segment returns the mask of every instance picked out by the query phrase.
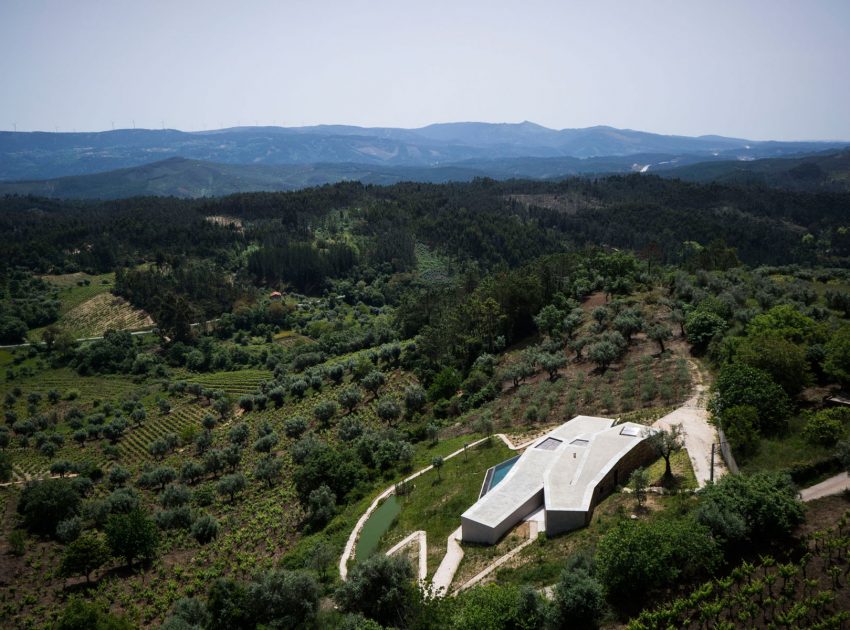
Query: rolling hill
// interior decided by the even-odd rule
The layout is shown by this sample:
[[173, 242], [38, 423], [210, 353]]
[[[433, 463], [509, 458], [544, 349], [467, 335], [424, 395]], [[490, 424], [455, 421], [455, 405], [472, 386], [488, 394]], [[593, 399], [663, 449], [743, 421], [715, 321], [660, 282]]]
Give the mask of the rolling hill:
[[689, 137], [664, 135], [600, 126], [581, 129], [552, 130], [533, 123], [499, 124], [469, 122], [431, 125], [417, 129], [377, 128], [331, 125], [292, 128], [274, 127], [243, 127], [201, 132], [136, 129], [86, 133], [0, 132], [0, 181], [38, 180], [97, 173], [144, 165], [173, 156], [221, 164], [264, 165], [349, 164], [401, 167], [433, 167], [475, 160], [496, 160], [520, 158], [587, 158], [646, 154], [689, 155], [732, 160], [778, 157], [839, 147], [837, 143], [807, 142], [760, 142], [716, 136]]

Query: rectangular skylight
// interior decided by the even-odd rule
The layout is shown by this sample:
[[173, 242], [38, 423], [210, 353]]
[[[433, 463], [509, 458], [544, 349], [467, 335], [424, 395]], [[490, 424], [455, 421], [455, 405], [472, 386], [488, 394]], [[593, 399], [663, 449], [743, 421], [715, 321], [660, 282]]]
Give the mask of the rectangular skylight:
[[619, 434], [622, 435], [632, 437], [637, 437], [640, 435], [640, 431], [639, 427], [626, 425], [622, 429]]
[[537, 444], [535, 448], [547, 450], [556, 450], [563, 441], [552, 437], [548, 437], [541, 442]]
[[589, 442], [588, 440], [579, 438], [577, 438], [570, 442], [571, 445], [578, 446], [582, 446], [580, 447], [586, 446]]

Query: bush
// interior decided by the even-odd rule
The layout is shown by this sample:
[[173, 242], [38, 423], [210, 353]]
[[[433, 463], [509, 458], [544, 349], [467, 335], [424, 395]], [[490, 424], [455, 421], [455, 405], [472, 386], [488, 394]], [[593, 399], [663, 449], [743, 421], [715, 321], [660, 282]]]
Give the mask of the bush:
[[450, 367], [444, 367], [436, 376], [428, 389], [428, 397], [431, 401], [435, 401], [452, 398], [460, 387], [462, 381], [461, 376], [456, 370]]
[[363, 432], [363, 426], [360, 420], [355, 417], [350, 416], [346, 416], [338, 424], [337, 430], [339, 438], [345, 442], [349, 442], [358, 438]]
[[268, 453], [278, 444], [279, 440], [277, 433], [273, 432], [266, 435], [257, 440], [254, 444], [254, 450], [257, 452]]
[[132, 568], [134, 559], [150, 559], [155, 555], [159, 542], [159, 536], [155, 524], [142, 510], [137, 508], [127, 514], [111, 515], [107, 523], [106, 533], [110, 548], [114, 555], [123, 558], [127, 561], [128, 567]]
[[653, 522], [633, 521], [622, 521], [606, 533], [598, 543], [596, 559], [599, 579], [613, 598], [633, 602], [641, 600], [653, 591], [695, 580], [710, 573], [720, 562], [721, 554], [707, 527], [688, 520], [662, 520]]
[[710, 311], [698, 309], [690, 314], [685, 321], [684, 327], [688, 340], [697, 350], [701, 351], [705, 349], [710, 341], [725, 330], [727, 326], [726, 321], [720, 316]]
[[280, 458], [272, 456], [266, 456], [259, 460], [256, 465], [254, 472], [254, 477], [259, 480], [266, 482], [268, 487], [272, 487], [275, 481], [282, 471], [283, 462]]
[[89, 582], [91, 572], [95, 570], [107, 562], [111, 555], [107, 544], [100, 534], [93, 532], [86, 532], [77, 538], [68, 545], [63, 556], [60, 572], [63, 576], [82, 575], [86, 576], [86, 582]]
[[721, 426], [728, 441], [736, 454], [744, 458], [754, 455], [758, 452], [760, 445], [760, 435], [758, 429], [758, 412], [756, 408], [750, 405], [737, 405], [724, 410], [722, 417]]
[[377, 396], [380, 389], [385, 383], [386, 379], [382, 372], [377, 370], [373, 370], [364, 377], [361, 382], [365, 388], [373, 393], [373, 396]]
[[155, 519], [157, 526], [162, 529], [188, 529], [192, 524], [192, 516], [190, 508], [185, 505], [161, 511], [156, 514]]
[[325, 425], [336, 415], [337, 409], [337, 404], [330, 400], [326, 400], [318, 404], [314, 409], [314, 415], [319, 422], [323, 425]]
[[759, 432], [765, 435], [780, 433], [786, 429], [791, 407], [789, 398], [779, 385], [774, 382], [766, 372], [746, 365], [734, 363], [722, 367], [715, 383], [716, 397], [710, 404], [711, 411], [722, 418], [725, 410], [733, 406], [747, 405], [758, 410]]
[[218, 481], [216, 488], [219, 494], [228, 496], [232, 503], [235, 499], [236, 495], [240, 493], [244, 490], [246, 484], [244, 475], [240, 473], [236, 473], [227, 475]]
[[[443, 626], [450, 630], [483, 629], [527, 629], [544, 627], [543, 607], [540, 596], [528, 587], [522, 589], [511, 585], [488, 584], [465, 591], [457, 596], [457, 604], [451, 613], [447, 623]], [[566, 625], [562, 627], [573, 627]]]
[[715, 537], [731, 545], [741, 544], [752, 545], [764, 541], [778, 541], [791, 535], [794, 528], [802, 522], [804, 510], [789, 476], [781, 473], [759, 473], [751, 475], [727, 475], [715, 484], [708, 486], [701, 491], [702, 500], [697, 508], [696, 515], [698, 521], [709, 528]]
[[562, 572], [559, 581], [555, 587], [554, 598], [554, 608], [552, 617], [556, 627], [581, 629], [586, 628], [595, 628], [605, 609], [604, 590], [600, 582], [596, 579], [584, 568], [566, 569]]
[[383, 625], [404, 627], [407, 618], [421, 597], [413, 582], [414, 577], [411, 565], [405, 558], [380, 554], [375, 554], [366, 560], [355, 565], [349, 574], [348, 579], [337, 590], [334, 597], [340, 609], [344, 612], [359, 612]]
[[55, 627], [58, 630], [132, 630], [133, 626], [125, 617], [113, 615], [99, 605], [74, 598], [65, 608]]
[[111, 513], [116, 513], [125, 514], [131, 512], [139, 506], [140, 502], [139, 496], [135, 489], [131, 488], [119, 488], [112, 492], [107, 499], [107, 504]]
[[28, 483], [22, 491], [18, 504], [18, 511], [22, 516], [25, 527], [31, 532], [46, 535], [54, 535], [59, 522], [77, 515], [80, 504], [80, 498], [69, 479], [49, 479], [47, 480]]
[[284, 431], [288, 438], [299, 438], [307, 429], [307, 423], [305, 419], [301, 417], [294, 417], [287, 420], [284, 425]]
[[247, 609], [255, 611], [253, 622], [259, 625], [268, 624], [268, 627], [291, 628], [303, 628], [311, 626], [318, 610], [321, 592], [314, 578], [300, 571], [271, 570], [259, 577], [248, 587], [246, 595]]
[[56, 529], [56, 535], [59, 540], [66, 544], [71, 543], [79, 537], [83, 528], [83, 520], [77, 516], [58, 522]]
[[341, 406], [347, 409], [350, 414], [362, 399], [363, 395], [362, 390], [358, 387], [353, 385], [339, 393], [337, 400]]
[[168, 508], [173, 508], [182, 506], [190, 502], [191, 498], [191, 492], [185, 485], [173, 484], [168, 485], [160, 497], [160, 502], [163, 507]]
[[838, 408], [823, 409], [810, 415], [803, 429], [803, 436], [809, 443], [826, 447], [833, 447], [845, 435], [847, 423], [850, 419], [850, 409]]
[[311, 526], [317, 530], [325, 526], [336, 513], [336, 498], [333, 492], [328, 486], [323, 484], [318, 488], [310, 492], [307, 507], [307, 519]]
[[378, 416], [387, 423], [392, 425], [401, 415], [401, 408], [397, 400], [393, 398], [383, 398], [378, 403], [376, 410]]

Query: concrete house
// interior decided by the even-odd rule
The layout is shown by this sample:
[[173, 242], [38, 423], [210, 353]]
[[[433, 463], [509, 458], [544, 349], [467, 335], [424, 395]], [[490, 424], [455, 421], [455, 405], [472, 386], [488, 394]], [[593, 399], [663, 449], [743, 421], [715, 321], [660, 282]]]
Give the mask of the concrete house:
[[462, 514], [462, 541], [493, 544], [530, 513], [544, 507], [546, 533], [553, 535], [588, 525], [595, 506], [619, 485], [625, 484], [634, 469], [654, 460], [654, 452], [646, 440], [650, 428], [632, 423], [615, 424], [616, 420], [579, 415], [553, 430], [528, 447], [520, 456], [502, 463], [488, 471], [478, 501]]

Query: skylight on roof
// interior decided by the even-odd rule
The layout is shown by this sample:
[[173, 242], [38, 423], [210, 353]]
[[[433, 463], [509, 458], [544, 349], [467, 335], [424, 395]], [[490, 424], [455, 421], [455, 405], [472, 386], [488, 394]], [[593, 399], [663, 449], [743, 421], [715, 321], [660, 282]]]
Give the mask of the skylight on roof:
[[625, 436], [632, 437], [638, 437], [640, 434], [640, 428], [636, 426], [632, 426], [626, 425], [621, 429], [620, 434]]
[[562, 440], [555, 438], [551, 437], [547, 437], [546, 439], [536, 445], [535, 448], [547, 450], [555, 450], [562, 444]]
[[582, 447], [587, 445], [589, 442], [589, 440], [578, 438], [576, 438], [570, 442], [571, 445], [578, 446]]

